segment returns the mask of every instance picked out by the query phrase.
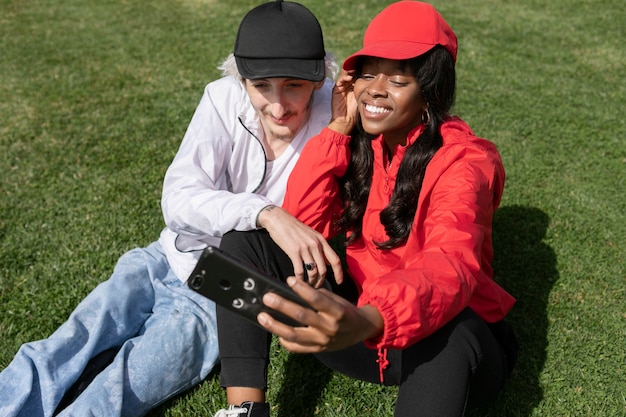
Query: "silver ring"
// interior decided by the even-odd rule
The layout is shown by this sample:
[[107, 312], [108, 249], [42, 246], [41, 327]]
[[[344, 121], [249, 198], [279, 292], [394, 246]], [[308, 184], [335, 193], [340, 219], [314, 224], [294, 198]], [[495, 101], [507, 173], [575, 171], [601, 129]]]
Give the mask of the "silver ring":
[[306, 270], [311, 271], [316, 267], [316, 263], [315, 262], [311, 262], [309, 263], [305, 263], [305, 266]]

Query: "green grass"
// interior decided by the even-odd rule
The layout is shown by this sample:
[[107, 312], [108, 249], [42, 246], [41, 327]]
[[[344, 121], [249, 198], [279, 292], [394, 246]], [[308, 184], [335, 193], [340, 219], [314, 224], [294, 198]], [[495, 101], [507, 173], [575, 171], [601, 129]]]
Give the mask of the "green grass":
[[[623, 218], [626, 212], [626, 123], [622, 113], [626, 107], [626, 11], [621, 0], [537, 0], [505, 1], [452, 0], [434, 2], [459, 36], [457, 114], [469, 122], [477, 134], [495, 141], [501, 151], [508, 175], [503, 204], [495, 219], [496, 278], [519, 300], [510, 317], [523, 342], [519, 365], [499, 399], [487, 408], [471, 412], [470, 416], [626, 416], [626, 226]], [[174, 155], [205, 84], [219, 75], [215, 67], [231, 51], [239, 20], [257, 1], [176, 0], [147, 2], [66, 0], [62, 2], [27, 0], [0, 0], [0, 369], [6, 366], [22, 343], [48, 336], [96, 284], [108, 278], [118, 257], [128, 249], [155, 241], [163, 224], [159, 206], [162, 176]], [[269, 396], [277, 416], [392, 416], [395, 389], [366, 384], [329, 372], [308, 357], [287, 354], [275, 344]], [[355, 4], [326, 0], [304, 2], [318, 16], [326, 34], [327, 48], [342, 59], [359, 47], [364, 27], [387, 2], [367, 0]], [[224, 405], [225, 396], [213, 374], [202, 385], [152, 412], [151, 416], [209, 416]]]

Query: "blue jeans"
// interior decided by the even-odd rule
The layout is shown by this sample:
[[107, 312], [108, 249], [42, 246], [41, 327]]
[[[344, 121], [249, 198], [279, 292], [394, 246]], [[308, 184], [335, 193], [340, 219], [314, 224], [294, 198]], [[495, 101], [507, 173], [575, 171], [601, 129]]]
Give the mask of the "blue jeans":
[[0, 416], [48, 417], [52, 415], [66, 392], [79, 377], [91, 358], [112, 347], [121, 347], [111, 364], [98, 374], [77, 399], [61, 412], [58, 416], [103, 416], [142, 416], [159, 404], [201, 382], [210, 372], [218, 360], [218, 351], [215, 306], [213, 302], [189, 289], [171, 270], [159, 244], [155, 242], [146, 248], [130, 250], [120, 258], [110, 279], [100, 284], [80, 303], [67, 320], [49, 338], [22, 345], [12, 362], [0, 374]]

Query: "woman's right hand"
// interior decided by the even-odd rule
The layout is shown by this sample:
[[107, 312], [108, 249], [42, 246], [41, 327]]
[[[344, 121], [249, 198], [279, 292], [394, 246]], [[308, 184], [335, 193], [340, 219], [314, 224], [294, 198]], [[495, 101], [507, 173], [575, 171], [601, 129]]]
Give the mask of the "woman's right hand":
[[332, 100], [332, 117], [328, 127], [337, 132], [345, 135], [349, 135], [356, 124], [358, 111], [357, 102], [353, 91], [353, 87], [355, 71], [349, 71], [342, 70], [333, 89]]
[[339, 285], [343, 280], [343, 271], [340, 258], [332, 248], [323, 235], [300, 221], [283, 208], [275, 206], [268, 206], [259, 213], [257, 224], [266, 229], [276, 244], [286, 253], [293, 263], [295, 276], [303, 280], [305, 273], [304, 264], [312, 265], [311, 269], [306, 271], [309, 284], [317, 288], [323, 284], [329, 265], [333, 271], [335, 280]]

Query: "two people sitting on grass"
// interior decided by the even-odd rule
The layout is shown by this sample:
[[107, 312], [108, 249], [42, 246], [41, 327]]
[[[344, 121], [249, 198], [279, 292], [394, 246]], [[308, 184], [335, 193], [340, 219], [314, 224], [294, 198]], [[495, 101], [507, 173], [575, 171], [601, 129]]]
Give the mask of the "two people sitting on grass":
[[[313, 308], [305, 308], [270, 292], [263, 297], [263, 304], [303, 324], [295, 327], [283, 323], [264, 312], [258, 315], [258, 326], [219, 306], [217, 311], [221, 367], [221, 384], [226, 390], [228, 408], [218, 411], [216, 417], [234, 416], [265, 417], [270, 415], [265, 396], [270, 341], [274, 334], [290, 352], [311, 353], [332, 369], [360, 380], [399, 387], [395, 416], [463, 416], [467, 408], [485, 403], [497, 395], [515, 364], [518, 343], [506, 317], [516, 300], [493, 280], [492, 219], [504, 192], [505, 172], [496, 145], [475, 135], [464, 121], [450, 113], [455, 97], [455, 68], [458, 38], [439, 12], [428, 3], [403, 1], [389, 5], [371, 21], [364, 36], [362, 49], [347, 58], [333, 93], [332, 122], [306, 145], [289, 179], [283, 207], [269, 207], [261, 212], [257, 221], [265, 230], [227, 233], [220, 247], [245, 263], [283, 280]], [[339, 235], [345, 236], [345, 271], [326, 240]]]

